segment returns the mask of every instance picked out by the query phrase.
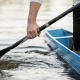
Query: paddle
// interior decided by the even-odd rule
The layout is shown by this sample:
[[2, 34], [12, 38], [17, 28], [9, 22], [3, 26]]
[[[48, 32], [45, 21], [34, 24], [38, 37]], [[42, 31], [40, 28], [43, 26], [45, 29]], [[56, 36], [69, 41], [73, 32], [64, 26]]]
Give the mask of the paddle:
[[[58, 16], [48, 22], [40, 27], [38, 30], [38, 32], [39, 32], [50, 26], [51, 24], [57, 21], [66, 15], [74, 10], [80, 6], [80, 3], [77, 4], [64, 12]], [[26, 35], [25, 37], [18, 41], [12, 45], [0, 51], [0, 57], [1, 57], [6, 53], [19, 45], [24, 42], [28, 39]]]

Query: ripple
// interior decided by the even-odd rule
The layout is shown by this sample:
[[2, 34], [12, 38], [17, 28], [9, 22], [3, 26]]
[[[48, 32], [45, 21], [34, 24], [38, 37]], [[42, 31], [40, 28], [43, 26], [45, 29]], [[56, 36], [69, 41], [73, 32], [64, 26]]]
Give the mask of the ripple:
[[[54, 24], [50, 26], [51, 27], [45, 29], [45, 30], [41, 32], [41, 36], [30, 40], [25, 41], [25, 42], [14, 49], [13, 49], [7, 53], [1, 58], [0, 65], [0, 80], [63, 80], [79, 80], [80, 76], [77, 72], [55, 52], [52, 50], [44, 40], [45, 37], [44, 36], [45, 31], [49, 29], [63, 28], [67, 30], [73, 30], [72, 27], [72, 14], [71, 14], [66, 17], [58, 21]], [[0, 49], [4, 48], [11, 45], [21, 38], [22, 37], [26, 35], [26, 30], [27, 21], [26, 21], [28, 16], [29, 6], [29, 0], [1, 0], [0, 12]], [[37, 21], [39, 25], [40, 26], [41, 26], [45, 23], [53, 18], [59, 14], [61, 14], [63, 11], [72, 6], [72, 1], [65, 0], [61, 0], [59, 3], [59, 0], [44, 0], [39, 13], [37, 17]]]

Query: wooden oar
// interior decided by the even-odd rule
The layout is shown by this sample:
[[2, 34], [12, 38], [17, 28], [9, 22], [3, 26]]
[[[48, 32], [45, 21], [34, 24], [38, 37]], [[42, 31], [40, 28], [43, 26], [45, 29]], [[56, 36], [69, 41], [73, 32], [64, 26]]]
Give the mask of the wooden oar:
[[[40, 27], [38, 30], [38, 32], [39, 32], [50, 26], [52, 24], [57, 21], [63, 17], [77, 8], [80, 7], [80, 3], [79, 3], [74, 6], [70, 8], [58, 16], [48, 22]], [[19, 45], [27, 40], [27, 36], [25, 36], [25, 37], [18, 41], [12, 45], [0, 51], [0, 57], [1, 57], [6, 53]]]

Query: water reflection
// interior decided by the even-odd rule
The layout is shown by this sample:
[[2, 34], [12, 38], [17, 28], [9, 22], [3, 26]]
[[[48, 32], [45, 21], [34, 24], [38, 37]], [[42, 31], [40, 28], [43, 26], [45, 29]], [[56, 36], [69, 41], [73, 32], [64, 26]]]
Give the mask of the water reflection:
[[[44, 30], [41, 35], [41, 37], [38, 37], [32, 40], [29, 40], [25, 42], [16, 48], [7, 53], [1, 58], [0, 65], [0, 80], [54, 80], [52, 79], [61, 80], [79, 80], [79, 74], [74, 70], [56, 53], [52, 50], [44, 40], [44, 34], [45, 30]], [[27, 17], [28, 17], [29, 7], [29, 0], [1, 0], [0, 3], [0, 49], [1, 49], [5, 48], [11, 45], [26, 35]], [[72, 6], [72, 2], [71, 1], [63, 0], [60, 1], [56, 0], [44, 0], [42, 5], [38, 16], [37, 21], [41, 27], [41, 25], [42, 25], [51, 19], [55, 17], [59, 14], [66, 10], [67, 9]], [[48, 28], [46, 29], [63, 28], [72, 31], [72, 13], [68, 15], [55, 23]]]

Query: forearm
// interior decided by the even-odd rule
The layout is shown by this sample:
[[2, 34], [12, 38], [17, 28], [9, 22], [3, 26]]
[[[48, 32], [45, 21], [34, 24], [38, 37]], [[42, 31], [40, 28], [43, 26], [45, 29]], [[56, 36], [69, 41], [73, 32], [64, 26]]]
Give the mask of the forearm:
[[36, 22], [36, 18], [41, 5], [40, 3], [36, 2], [30, 2], [30, 6], [28, 19], [28, 23], [31, 23], [29, 22], [34, 23]]

